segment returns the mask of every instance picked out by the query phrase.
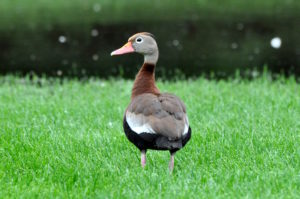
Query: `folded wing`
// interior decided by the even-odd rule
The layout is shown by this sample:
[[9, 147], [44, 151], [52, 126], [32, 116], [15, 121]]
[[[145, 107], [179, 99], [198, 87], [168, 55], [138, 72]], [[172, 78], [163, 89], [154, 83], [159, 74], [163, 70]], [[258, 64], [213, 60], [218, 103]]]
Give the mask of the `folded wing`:
[[159, 96], [148, 93], [137, 96], [133, 99], [126, 111], [126, 120], [131, 129], [138, 134], [143, 133], [147, 133], [161, 135], [166, 137], [170, 140], [175, 140], [179, 139], [188, 132], [189, 124], [188, 119], [186, 113], [186, 108], [183, 102], [176, 96], [171, 94], [165, 93], [159, 95]]

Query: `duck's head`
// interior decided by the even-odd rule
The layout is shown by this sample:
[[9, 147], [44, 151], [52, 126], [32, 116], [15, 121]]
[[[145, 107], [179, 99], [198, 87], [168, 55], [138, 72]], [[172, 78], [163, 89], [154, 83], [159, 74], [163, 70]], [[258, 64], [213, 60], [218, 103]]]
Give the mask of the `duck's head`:
[[144, 55], [144, 62], [147, 63], [152, 64], [156, 64], [156, 63], [158, 59], [158, 49], [157, 44], [152, 34], [145, 32], [141, 32], [143, 33], [138, 33], [130, 37], [125, 45], [111, 53], [111, 56], [115, 55], [119, 55], [136, 52], [141, 54]]

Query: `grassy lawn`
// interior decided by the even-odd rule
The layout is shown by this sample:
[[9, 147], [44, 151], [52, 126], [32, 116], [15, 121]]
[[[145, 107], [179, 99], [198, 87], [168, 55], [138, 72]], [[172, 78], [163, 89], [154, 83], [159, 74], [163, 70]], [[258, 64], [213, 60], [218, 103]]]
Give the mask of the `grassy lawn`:
[[142, 170], [140, 166], [140, 153], [126, 138], [122, 129], [122, 116], [129, 101], [132, 81], [115, 79], [111, 80], [89, 79], [83, 83], [77, 80], [64, 80], [62, 85], [57, 79], [42, 79], [39, 85], [28, 80], [11, 76], [1, 76], [0, 81], [0, 198], [68, 198], [102, 198], [106, 197], [113, 198], [216, 198], [300, 198], [300, 87], [293, 78], [270, 81], [267, 76], [251, 81], [235, 79], [227, 81], [219, 81], [202, 79], [157, 83], [161, 90], [175, 93], [185, 101], [193, 131], [192, 138], [185, 148], [175, 155], [175, 169], [173, 175], [169, 175], [168, 168], [169, 152], [149, 151], [146, 169]]

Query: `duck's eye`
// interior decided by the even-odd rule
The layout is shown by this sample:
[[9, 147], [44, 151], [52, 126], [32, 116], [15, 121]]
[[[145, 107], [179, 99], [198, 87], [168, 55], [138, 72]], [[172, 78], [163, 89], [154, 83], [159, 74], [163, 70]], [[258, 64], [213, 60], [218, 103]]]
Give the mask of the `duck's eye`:
[[136, 40], [137, 43], [142, 43], [143, 41], [144, 40], [140, 37], [136, 38]]

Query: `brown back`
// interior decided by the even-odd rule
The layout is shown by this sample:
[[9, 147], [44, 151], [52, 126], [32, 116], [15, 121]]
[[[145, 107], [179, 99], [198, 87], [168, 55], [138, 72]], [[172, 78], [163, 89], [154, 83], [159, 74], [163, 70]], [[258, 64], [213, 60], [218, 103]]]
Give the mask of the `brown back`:
[[172, 139], [176, 139], [181, 138], [185, 131], [189, 127], [188, 120], [186, 114], [186, 109], [184, 104], [179, 98], [174, 95], [166, 93], [155, 95], [150, 93], [147, 93], [136, 96], [132, 100], [126, 111], [126, 116], [130, 117], [134, 116], [135, 122], [141, 125], [148, 125], [152, 128], [155, 133], [165, 136], [172, 140]]

